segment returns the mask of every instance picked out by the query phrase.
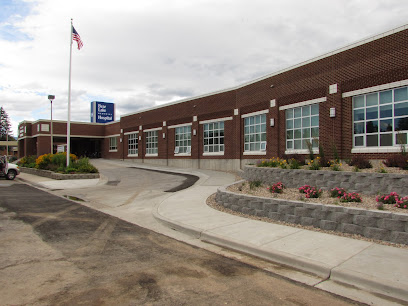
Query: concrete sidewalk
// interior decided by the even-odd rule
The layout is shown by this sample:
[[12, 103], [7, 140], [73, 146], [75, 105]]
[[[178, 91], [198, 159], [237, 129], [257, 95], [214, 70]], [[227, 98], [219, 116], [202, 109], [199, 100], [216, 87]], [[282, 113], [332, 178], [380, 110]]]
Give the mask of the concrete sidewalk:
[[[187, 173], [197, 175], [200, 179], [194, 186], [166, 197], [151, 211], [155, 217], [170, 227], [202, 241], [207, 242], [289, 266], [299, 270], [317, 275], [319, 280], [314, 287], [342, 294], [332, 288], [338, 286], [337, 282], [342, 283], [384, 296], [395, 298], [408, 303], [408, 249], [404, 249], [376, 244], [371, 242], [311, 231], [299, 228], [258, 221], [224, 213], [213, 209], [206, 205], [206, 199], [212, 194], [216, 192], [219, 187], [234, 182], [234, 176], [228, 173], [205, 170], [178, 169], [167, 167], [161, 167], [117, 161], [111, 161], [117, 165], [138, 167], [180, 173]], [[24, 173], [21, 178], [27, 181], [38, 184], [49, 189], [58, 188], [75, 188], [77, 183], [72, 181], [58, 182], [40, 179], [38, 180]], [[105, 183], [96, 181], [88, 184], [98, 184]]]

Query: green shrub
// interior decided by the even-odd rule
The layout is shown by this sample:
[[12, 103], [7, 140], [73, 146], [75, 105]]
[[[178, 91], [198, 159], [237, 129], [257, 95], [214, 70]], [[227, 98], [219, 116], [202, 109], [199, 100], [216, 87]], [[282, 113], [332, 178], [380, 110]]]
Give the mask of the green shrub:
[[356, 156], [352, 158], [352, 159], [349, 163], [350, 166], [353, 166], [358, 168], [359, 169], [366, 169], [371, 168], [373, 167], [370, 161], [367, 159], [361, 156]]
[[250, 181], [249, 184], [251, 190], [259, 187], [262, 185], [262, 182], [258, 180], [254, 181]]

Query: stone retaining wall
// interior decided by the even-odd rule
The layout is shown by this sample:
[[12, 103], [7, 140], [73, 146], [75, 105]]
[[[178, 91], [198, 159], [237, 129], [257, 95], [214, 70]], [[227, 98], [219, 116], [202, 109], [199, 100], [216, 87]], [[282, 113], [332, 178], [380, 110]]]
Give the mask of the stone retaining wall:
[[83, 179], [95, 179], [100, 177], [99, 173], [95, 173], [73, 174], [64, 174], [52, 172], [52, 171], [29, 168], [20, 167], [20, 171], [26, 173], [40, 176], [44, 177], [48, 177], [52, 179], [59, 180]]
[[337, 187], [344, 188], [349, 192], [357, 192], [371, 195], [380, 194], [388, 194], [391, 192], [396, 192], [401, 196], [408, 196], [408, 175], [402, 174], [372, 173], [350, 172], [334, 171], [312, 170], [288, 169], [247, 166], [244, 169], [243, 178], [249, 181], [254, 181], [258, 180], [263, 182], [264, 184], [271, 185], [278, 182], [283, 182], [287, 188], [298, 188], [306, 184], [327, 190]]
[[226, 190], [226, 187], [220, 187], [217, 192], [216, 197], [216, 201], [226, 208], [246, 214], [263, 217], [267, 217], [273, 220], [284, 221], [290, 223], [316, 227], [325, 230], [329, 230], [352, 234], [356, 234], [364, 236], [364, 237], [404, 244], [408, 244], [408, 214], [369, 210], [331, 205], [327, 205], [269, 198], [258, 197], [233, 193]]

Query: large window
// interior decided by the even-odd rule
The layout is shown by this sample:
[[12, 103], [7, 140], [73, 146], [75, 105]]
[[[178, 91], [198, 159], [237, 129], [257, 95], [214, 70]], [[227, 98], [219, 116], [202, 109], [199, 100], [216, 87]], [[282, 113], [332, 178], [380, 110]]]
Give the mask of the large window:
[[158, 131], [149, 131], [147, 132], [146, 133], [146, 155], [158, 154]]
[[203, 139], [204, 143], [204, 153], [219, 153], [224, 152], [224, 122], [222, 121], [220, 122], [208, 123], [203, 125], [204, 131]]
[[175, 149], [174, 153], [177, 154], [188, 153], [186, 154], [191, 153], [191, 126], [181, 126], [183, 127], [179, 127], [175, 128]]
[[308, 143], [312, 144], [313, 149], [318, 147], [319, 131], [319, 104], [308, 105], [294, 108], [286, 110], [286, 150], [303, 150], [308, 149]]
[[257, 115], [244, 118], [244, 152], [262, 151], [266, 150], [266, 114]]
[[109, 137], [109, 151], [116, 151], [117, 149], [117, 137]]
[[128, 155], [138, 155], [138, 133], [133, 133], [128, 135]]
[[362, 95], [353, 97], [353, 147], [357, 148], [362, 147], [384, 147], [397, 146], [401, 144], [407, 144], [408, 122], [408, 86], [400, 88]]

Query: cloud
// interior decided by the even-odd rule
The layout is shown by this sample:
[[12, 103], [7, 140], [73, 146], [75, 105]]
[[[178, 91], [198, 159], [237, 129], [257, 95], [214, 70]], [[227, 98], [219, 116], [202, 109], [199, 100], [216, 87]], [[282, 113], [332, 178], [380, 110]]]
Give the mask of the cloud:
[[168, 102], [232, 87], [288, 67], [366, 37], [380, 33], [403, 24], [407, 20], [408, 3], [392, 0], [386, 2], [378, 0], [332, 1], [314, 0], [306, 2], [299, 0], [272, 1], [262, 0], [205, 0], [187, 1], [141, 0], [137, 1], [77, 0], [66, 1], [44, 0], [3, 0], [0, 5], [0, 101], [10, 116], [15, 134], [19, 120], [49, 119], [49, 102], [46, 95], [53, 94], [57, 97], [53, 104], [54, 119], [67, 120], [69, 58], [70, 19], [74, 17], [74, 24], [84, 43], [84, 47], [79, 51], [73, 45], [71, 89], [72, 121], [89, 121], [90, 102], [94, 100], [115, 102], [117, 117]]

